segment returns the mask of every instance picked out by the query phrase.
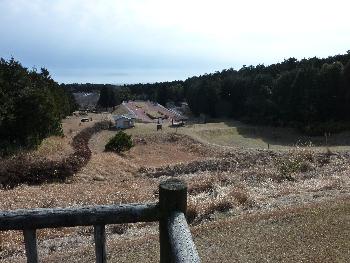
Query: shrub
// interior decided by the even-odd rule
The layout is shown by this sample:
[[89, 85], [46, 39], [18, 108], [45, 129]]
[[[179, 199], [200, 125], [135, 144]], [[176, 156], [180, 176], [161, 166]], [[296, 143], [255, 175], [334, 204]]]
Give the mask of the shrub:
[[118, 153], [129, 150], [133, 145], [131, 137], [131, 135], [129, 135], [123, 132], [124, 131], [120, 131], [113, 137], [112, 137], [106, 145], [105, 148], [106, 151], [114, 151]]
[[279, 160], [277, 162], [277, 166], [282, 176], [281, 176], [280, 180], [286, 179], [292, 181], [295, 179], [291, 176], [294, 173], [302, 172], [306, 172], [314, 169], [314, 165], [313, 164], [315, 160], [314, 155], [311, 149], [311, 144], [310, 146], [303, 149], [298, 147], [294, 150], [288, 152], [288, 154]]

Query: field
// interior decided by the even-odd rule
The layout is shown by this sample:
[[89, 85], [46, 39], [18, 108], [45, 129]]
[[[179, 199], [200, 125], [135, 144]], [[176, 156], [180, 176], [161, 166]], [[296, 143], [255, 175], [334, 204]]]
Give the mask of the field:
[[[305, 138], [289, 130], [254, 127], [231, 121], [218, 121], [205, 124], [192, 123], [177, 129], [164, 126], [162, 131], [157, 132], [155, 123], [137, 123], [135, 128], [126, 131], [132, 135], [135, 145], [130, 151], [120, 155], [104, 151], [104, 145], [116, 131], [104, 130], [94, 135], [88, 144], [92, 152], [91, 160], [72, 178], [63, 183], [35, 185], [23, 185], [7, 190], [0, 190], [0, 210], [37, 207], [58, 207], [155, 201], [159, 182], [173, 176], [185, 180], [189, 186], [189, 219], [193, 235], [203, 262], [347, 262], [350, 257], [350, 222], [349, 218], [350, 196], [350, 171], [347, 134], [335, 135], [328, 138], [328, 149], [322, 138]], [[142, 223], [107, 227], [109, 262], [157, 262], [159, 255], [157, 224]], [[44, 262], [92, 262], [94, 256], [91, 227], [80, 227], [52, 230], [39, 230], [39, 252]], [[58, 159], [72, 151], [70, 141], [79, 131], [110, 116], [91, 113], [92, 122], [79, 124], [79, 117], [72, 117], [64, 121], [65, 138], [48, 138], [39, 149], [31, 154]], [[16, 232], [7, 232], [0, 235], [0, 262], [25, 262], [21, 234]], [[296, 142], [301, 141], [306, 145], [310, 139], [315, 147], [295, 147]]]
[[271, 149], [278, 150], [288, 150], [297, 146], [301, 147], [306, 146], [311, 146], [315, 150], [324, 150], [328, 147], [330, 150], [343, 151], [350, 150], [350, 132], [345, 132], [337, 134], [331, 134], [327, 139], [323, 136], [319, 136], [311, 137], [303, 135], [293, 129], [287, 128], [276, 128], [260, 126], [255, 126], [244, 124], [238, 121], [226, 120], [219, 120], [215, 122], [204, 124], [195, 124], [189, 125], [185, 133], [202, 141], [223, 146], [230, 146], [248, 148]]

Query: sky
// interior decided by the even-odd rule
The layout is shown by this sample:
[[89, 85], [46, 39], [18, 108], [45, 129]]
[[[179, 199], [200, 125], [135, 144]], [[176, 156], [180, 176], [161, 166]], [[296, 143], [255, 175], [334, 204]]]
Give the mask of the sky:
[[349, 19], [350, 1], [346, 0], [309, 1], [305, 0], [284, 1], [280, 0], [215, 0], [209, 1], [199, 0], [45, 0], [0, 0], [0, 57], [7, 59], [13, 57], [29, 68], [47, 68], [56, 81], [67, 83], [111, 83], [116, 84], [178, 80], [193, 76], [229, 68], [239, 69], [243, 65], [272, 64], [290, 57], [298, 58], [321, 57], [346, 53], [350, 48], [350, 26]]

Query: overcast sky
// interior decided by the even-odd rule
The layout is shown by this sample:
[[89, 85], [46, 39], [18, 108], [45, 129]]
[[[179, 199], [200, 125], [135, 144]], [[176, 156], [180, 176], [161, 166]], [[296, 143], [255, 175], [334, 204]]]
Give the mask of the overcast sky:
[[57, 82], [82, 82], [115, 83], [148, 82], [181, 79], [197, 74], [208, 73], [232, 67], [238, 70], [242, 65], [271, 64], [292, 56], [298, 58], [318, 56], [323, 57], [338, 54], [343, 54], [350, 49], [350, 24], [349, 19], [350, 1], [346, 0], [309, 1], [305, 0], [284, 1], [280, 0], [244, 0], [240, 1], [228, 0], [205, 1], [201, 0], [38, 0], [0, 0], [0, 56], [7, 59], [12, 56], [27, 67], [46, 67]]

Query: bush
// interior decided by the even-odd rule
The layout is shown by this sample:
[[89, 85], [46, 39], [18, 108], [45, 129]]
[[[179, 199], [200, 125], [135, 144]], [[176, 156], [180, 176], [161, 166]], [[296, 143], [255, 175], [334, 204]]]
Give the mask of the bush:
[[285, 179], [292, 181], [295, 179], [292, 176], [293, 173], [306, 172], [310, 171], [314, 169], [314, 165], [312, 164], [316, 161], [315, 160], [314, 154], [311, 148], [312, 146], [311, 145], [306, 148], [301, 148], [297, 147], [296, 149], [289, 151], [287, 155], [284, 156], [284, 157], [277, 161], [277, 166], [282, 176], [278, 179], [282, 180]]
[[119, 131], [116, 135], [109, 140], [109, 141], [105, 146], [105, 150], [108, 151], [114, 151], [118, 153], [129, 150], [133, 145], [131, 137], [131, 135], [129, 135], [123, 132], [124, 131]]

